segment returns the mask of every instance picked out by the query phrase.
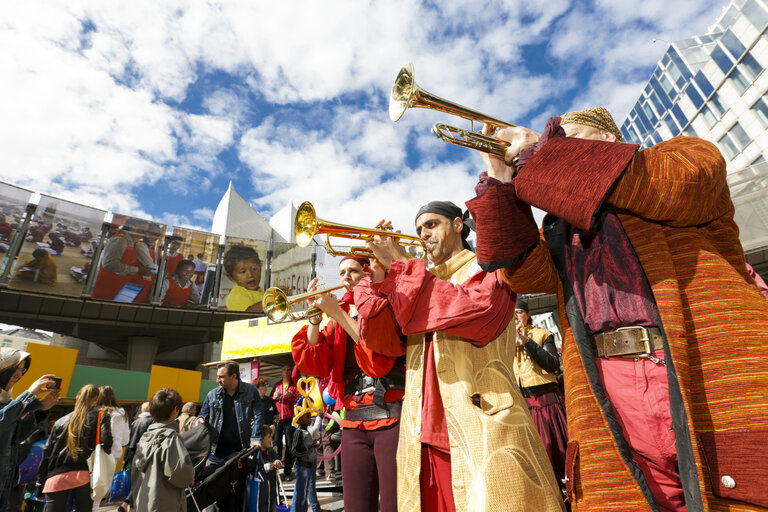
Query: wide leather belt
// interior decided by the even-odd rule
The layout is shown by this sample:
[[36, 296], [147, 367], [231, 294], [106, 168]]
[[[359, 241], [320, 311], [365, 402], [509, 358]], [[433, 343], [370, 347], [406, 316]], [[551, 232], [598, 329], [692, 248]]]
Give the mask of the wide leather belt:
[[655, 327], [630, 326], [620, 328], [614, 331], [598, 333], [589, 338], [596, 351], [597, 356], [604, 358], [620, 356], [638, 358], [647, 357], [655, 350], [663, 348], [663, 342], [660, 329]]
[[386, 402], [383, 407], [373, 404], [367, 404], [361, 405], [357, 408], [349, 408], [345, 409], [344, 419], [348, 421], [368, 421], [395, 418], [399, 418], [401, 412], [402, 404], [401, 400], [396, 402]]

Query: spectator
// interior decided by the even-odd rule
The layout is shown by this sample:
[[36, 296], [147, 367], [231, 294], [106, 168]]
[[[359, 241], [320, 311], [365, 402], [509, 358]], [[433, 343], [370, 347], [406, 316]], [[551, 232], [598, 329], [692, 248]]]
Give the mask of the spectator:
[[[144, 402], [141, 405], [139, 414], [130, 426], [130, 434], [123, 461], [123, 470], [130, 469], [132, 462], [138, 446], [139, 441], [148, 428], [154, 421], [150, 413], [150, 402]], [[131, 504], [131, 496], [118, 507], [118, 512], [127, 512]]]
[[184, 488], [192, 484], [194, 479], [194, 468], [190, 457], [179, 436], [176, 420], [180, 412], [182, 400], [178, 392], [168, 387], [156, 392], [150, 401], [150, 412], [155, 421], [141, 437], [134, 459], [131, 479], [133, 484], [132, 497], [137, 510], [144, 512], [167, 512], [172, 511], [187, 512]]
[[110, 415], [106, 412], [99, 424], [99, 412], [95, 407], [99, 397], [99, 387], [89, 384], [79, 390], [73, 412], [61, 418], [54, 424], [44, 450], [37, 481], [38, 493], [44, 493], [46, 498], [45, 512], [64, 512], [71, 493], [73, 497], [75, 512], [90, 512], [92, 508], [90, 477], [87, 461], [96, 446], [97, 427], [101, 433], [101, 444], [104, 450], [110, 451], [113, 442], [110, 424]]
[[291, 446], [292, 451], [295, 456], [294, 470], [296, 475], [296, 480], [290, 512], [307, 512], [308, 504], [310, 500], [310, 494], [314, 493], [314, 501], [317, 502], [316, 491], [315, 467], [317, 462], [317, 448], [320, 442], [314, 438], [317, 434], [317, 429], [321, 423], [319, 419], [313, 424], [310, 411], [306, 409], [299, 411], [295, 421], [298, 427], [294, 433]]
[[[262, 403], [257, 390], [253, 385], [241, 381], [239, 377], [239, 365], [232, 361], [224, 361], [217, 366], [217, 381], [219, 387], [210, 391], [206, 397], [197, 420], [198, 424], [205, 422], [209, 425], [212, 437], [210, 465], [220, 465], [233, 455], [248, 447], [260, 446], [262, 438]], [[246, 472], [242, 472], [242, 478], [236, 487], [236, 491], [217, 503], [220, 512], [241, 511], [243, 507]]]
[[47, 389], [52, 382], [50, 374], [41, 377], [15, 399], [11, 398], [10, 392], [14, 385], [30, 367], [31, 361], [30, 354], [13, 348], [5, 347], [0, 349], [0, 510], [13, 509], [19, 510], [18, 496], [14, 493], [14, 501], [11, 502], [12, 489], [17, 477], [17, 469], [23, 458], [19, 455], [20, 442], [33, 434], [40, 424], [44, 424], [48, 411], [58, 400], [59, 389], [50, 389], [41, 399], [37, 399], [36, 395]]
[[53, 258], [45, 248], [37, 248], [32, 253], [33, 259], [24, 262], [18, 270], [16, 276], [22, 279], [38, 282], [51, 286], [57, 284], [57, 264]]
[[[99, 398], [97, 402], [96, 407], [100, 410], [106, 411], [110, 416], [110, 426], [112, 431], [113, 443], [110, 452], [114, 459], [118, 462], [123, 454], [123, 447], [129, 442], [130, 436], [130, 428], [125, 410], [118, 405], [114, 391], [111, 386], [103, 386], [99, 388]], [[94, 503], [93, 508], [94, 512], [98, 511], [99, 503]]]
[[[291, 472], [293, 464], [293, 456], [290, 448], [294, 429], [292, 424], [293, 416], [293, 408], [298, 392], [296, 386], [296, 381], [292, 376], [292, 367], [286, 364], [282, 369], [282, 379], [273, 386], [271, 396], [276, 403], [277, 409], [279, 416], [275, 436], [276, 447], [278, 454], [282, 459], [283, 451], [283, 446], [285, 446], [284, 460], [284, 475], [287, 480], [291, 480]], [[285, 438], [285, 444], [282, 443]]]
[[277, 407], [274, 399], [270, 396], [268, 396], [268, 380], [260, 377], [253, 380], [253, 384], [257, 389], [261, 397], [261, 399], [264, 405], [264, 412], [262, 420], [263, 425], [268, 426], [273, 426], [275, 423], [275, 417], [277, 414]]
[[277, 455], [276, 451], [271, 447], [274, 434], [274, 428], [269, 425], [264, 425], [264, 432], [261, 449], [256, 453], [256, 478], [259, 482], [258, 503], [256, 512], [275, 512], [278, 501], [277, 486], [277, 473], [282, 464]]
[[154, 421], [150, 413], [149, 406], [149, 402], [144, 402], [141, 405], [139, 414], [130, 427], [129, 441], [125, 452], [123, 465], [125, 468], [129, 468], [136, 450], [139, 441], [141, 437], [148, 428]]
[[184, 404], [182, 408], [181, 413], [178, 417], [179, 433], [182, 433], [190, 430], [194, 423], [197, 418], [198, 407], [196, 403], [193, 402], [189, 402]]

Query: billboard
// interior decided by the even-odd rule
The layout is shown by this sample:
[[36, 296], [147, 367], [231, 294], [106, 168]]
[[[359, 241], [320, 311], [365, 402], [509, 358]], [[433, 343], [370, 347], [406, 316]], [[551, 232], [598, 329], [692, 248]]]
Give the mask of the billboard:
[[167, 226], [142, 219], [114, 213], [110, 229], [102, 251], [97, 273], [90, 298], [130, 303], [145, 304], [150, 302], [157, 274], [161, 251]]
[[27, 229], [9, 284], [9, 288], [44, 292], [72, 296], [80, 296], [91, 267], [91, 259], [98, 242], [106, 211], [97, 209], [46, 195], [42, 195]]
[[222, 258], [222, 269], [218, 295], [218, 308], [234, 311], [246, 311], [256, 313], [262, 313], [261, 301], [264, 293], [265, 276], [263, 270], [267, 258], [268, 242], [237, 237], [226, 237], [224, 252]]

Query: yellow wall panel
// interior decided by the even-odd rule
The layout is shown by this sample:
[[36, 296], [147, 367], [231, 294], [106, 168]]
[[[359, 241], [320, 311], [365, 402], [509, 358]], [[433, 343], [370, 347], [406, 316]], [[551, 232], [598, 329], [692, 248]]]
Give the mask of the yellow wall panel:
[[198, 371], [180, 369], [155, 365], [152, 365], [148, 391], [147, 400], [151, 399], [155, 392], [163, 388], [173, 388], [181, 395], [184, 402], [194, 402], [198, 400], [199, 396], [202, 373]]
[[32, 383], [44, 374], [52, 374], [62, 378], [60, 397], [67, 396], [79, 350], [75, 349], [28, 342], [26, 350], [31, 354], [32, 361], [29, 370], [15, 385], [13, 389], [13, 397], [17, 396], [29, 388]]

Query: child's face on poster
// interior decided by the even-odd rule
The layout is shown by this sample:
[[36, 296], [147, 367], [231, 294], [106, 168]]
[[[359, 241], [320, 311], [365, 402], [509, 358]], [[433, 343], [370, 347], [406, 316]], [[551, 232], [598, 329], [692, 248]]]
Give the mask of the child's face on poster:
[[252, 258], [250, 259], [237, 261], [234, 266], [233, 272], [230, 277], [236, 284], [250, 290], [255, 290], [259, 288], [261, 277], [262, 264], [257, 260]]

